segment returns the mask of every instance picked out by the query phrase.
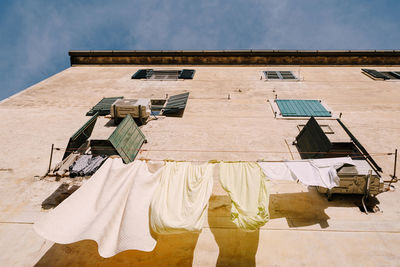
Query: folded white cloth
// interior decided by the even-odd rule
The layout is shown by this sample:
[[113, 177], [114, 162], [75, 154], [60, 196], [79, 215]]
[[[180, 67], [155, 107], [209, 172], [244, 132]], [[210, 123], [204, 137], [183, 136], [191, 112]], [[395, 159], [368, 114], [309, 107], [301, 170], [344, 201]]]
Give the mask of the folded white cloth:
[[162, 168], [154, 173], [150, 173], [144, 161], [135, 161], [125, 166], [120, 158], [115, 159], [108, 159], [96, 173], [79, 189], [52, 211], [45, 215], [35, 223], [34, 228], [40, 235], [49, 240], [63, 244], [89, 239], [95, 240], [98, 244], [99, 254], [104, 257], [110, 257], [122, 251], [132, 249], [147, 251], [152, 251], [156, 245], [156, 241], [150, 233], [149, 220], [149, 210], [151, 199], [159, 181]]
[[266, 180], [262, 171], [256, 162], [242, 162], [230, 163], [220, 162], [220, 180], [222, 187], [226, 190], [230, 197], [232, 202], [231, 213], [231, 219], [241, 230], [253, 231], [264, 225], [269, 219], [269, 210], [268, 212], [269, 196]]
[[178, 233], [188, 231], [193, 231], [197, 232], [201, 231], [207, 212], [209, 199], [212, 193], [214, 164], [210, 164], [196, 165], [189, 162], [167, 162], [163, 169], [161, 180], [151, 203], [151, 226], [155, 233], [163, 234]]
[[339, 185], [340, 180], [336, 170], [346, 164], [355, 165], [350, 157], [342, 157], [340, 158], [335, 158], [317, 159], [293, 161], [277, 162], [259, 162], [259, 164], [268, 179], [275, 180], [298, 180], [308, 186], [321, 186], [330, 189]]

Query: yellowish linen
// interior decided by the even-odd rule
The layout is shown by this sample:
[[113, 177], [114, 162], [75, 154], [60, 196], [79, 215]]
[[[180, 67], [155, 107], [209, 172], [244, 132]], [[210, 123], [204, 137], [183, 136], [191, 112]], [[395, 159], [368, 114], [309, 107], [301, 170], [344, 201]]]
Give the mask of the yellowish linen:
[[269, 195], [266, 182], [266, 179], [261, 169], [257, 163], [253, 162], [238, 162], [234, 163], [220, 162], [220, 181], [222, 186], [228, 193], [232, 201], [231, 214], [231, 220], [241, 229], [251, 231], [255, 230], [264, 225], [269, 219], [269, 213], [268, 209], [269, 199]]
[[208, 206], [208, 202], [212, 192], [213, 182], [213, 174], [214, 164], [210, 164], [196, 165], [189, 162], [166, 162], [162, 174], [160, 183], [157, 188], [152, 199], [150, 220], [153, 231], [160, 234], [165, 234], [178, 233], [188, 231], [192, 231], [197, 232], [201, 231], [207, 212]]

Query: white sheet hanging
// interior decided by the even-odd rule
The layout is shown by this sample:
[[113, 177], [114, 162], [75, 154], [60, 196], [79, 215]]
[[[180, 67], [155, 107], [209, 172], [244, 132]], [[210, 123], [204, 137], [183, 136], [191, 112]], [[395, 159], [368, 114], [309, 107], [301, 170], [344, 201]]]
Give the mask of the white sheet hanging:
[[253, 231], [264, 225], [269, 219], [269, 212], [268, 208], [269, 202], [269, 195], [266, 180], [262, 171], [258, 165], [254, 162], [236, 162], [232, 163], [220, 162], [220, 181], [223, 188], [229, 195], [232, 201], [231, 214], [231, 219], [233, 223], [237, 225], [240, 229], [248, 231]]
[[150, 173], [144, 161], [135, 161], [126, 165], [119, 159], [108, 159], [98, 171], [79, 189], [52, 211], [45, 215], [34, 225], [34, 229], [42, 236], [57, 243], [65, 244], [87, 239], [95, 240], [98, 244], [99, 254], [103, 257], [110, 257], [122, 251], [132, 249], [147, 251], [153, 251], [157, 241], [150, 235], [149, 218], [149, 208], [152, 196], [159, 182], [161, 169], [154, 173]]
[[196, 165], [189, 162], [167, 162], [163, 170], [161, 180], [151, 203], [151, 227], [156, 233], [163, 234], [178, 233], [188, 231], [193, 231], [197, 232], [201, 231], [207, 212], [209, 199], [212, 193], [214, 164], [210, 164]]
[[345, 164], [355, 165], [350, 157], [342, 157], [340, 158], [336, 158], [316, 159], [280, 162], [259, 162], [260, 166], [268, 179], [275, 180], [298, 180], [308, 186], [321, 186], [330, 189], [339, 185], [339, 178], [336, 170]]

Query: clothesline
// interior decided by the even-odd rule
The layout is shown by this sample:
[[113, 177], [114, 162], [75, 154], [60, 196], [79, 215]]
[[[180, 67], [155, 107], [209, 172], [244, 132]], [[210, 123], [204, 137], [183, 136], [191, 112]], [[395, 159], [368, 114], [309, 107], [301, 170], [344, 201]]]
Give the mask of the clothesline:
[[348, 157], [297, 161], [288, 161], [284, 163], [269, 163], [226, 161], [216, 165], [217, 161], [211, 161], [207, 164], [197, 165], [186, 162], [169, 162], [154, 172], [150, 172], [146, 162], [138, 160], [125, 165], [120, 158], [109, 158], [96, 173], [73, 194], [52, 211], [42, 216], [34, 225], [35, 231], [48, 240], [63, 244], [89, 239], [97, 241], [100, 256], [110, 257], [124, 250], [152, 251], [156, 245], [158, 235], [191, 231], [200, 232], [206, 220], [213, 187], [215, 170], [219, 167], [219, 182], [230, 198], [231, 220], [238, 228], [247, 231], [254, 231], [263, 226], [269, 219], [269, 184], [265, 178], [273, 180], [298, 180], [306, 185], [330, 188], [340, 185], [336, 170], [345, 164], [353, 164], [352, 159]]
[[[233, 160], [210, 160], [212, 161], [208, 160], [182, 160], [164, 159], [144, 158], [140, 158], [137, 160], [150, 161], [156, 161], [161, 162], [168, 161], [187, 162], [208, 162], [212, 163], [215, 162], [215, 163], [222, 162], [230, 162]], [[249, 160], [245, 161], [243, 160], [233, 161], [236, 162], [285, 162], [292, 161], [290, 162], [300, 161], [304, 161], [304, 159], [294, 160], [288, 160], [290, 159], [284, 160], [269, 160], [257, 159], [259, 160], [255, 160], [251, 161]], [[364, 159], [366, 158], [362, 155], [358, 156], [353, 156], [350, 158], [357, 159]]]
[[[294, 153], [291, 151], [276, 151], [254, 150], [199, 150], [177, 149], [136, 149], [136, 151], [141, 152], [183, 152], [206, 153], [259, 153], [282, 154], [287, 154]], [[310, 151], [304, 152], [294, 151], [300, 154], [334, 154], [343, 155], [344, 152], [332, 152]], [[394, 155], [394, 152], [376, 152], [372, 153], [368, 153], [371, 155], [378, 155], [376, 156], [383, 155]], [[59, 148], [55, 148], [55, 150], [63, 150], [69, 152], [75, 152], [77, 149], [72, 148], [72, 149]], [[102, 148], [102, 150], [116, 150], [113, 148]], [[364, 154], [358, 153], [353, 153], [353, 155], [362, 155]]]

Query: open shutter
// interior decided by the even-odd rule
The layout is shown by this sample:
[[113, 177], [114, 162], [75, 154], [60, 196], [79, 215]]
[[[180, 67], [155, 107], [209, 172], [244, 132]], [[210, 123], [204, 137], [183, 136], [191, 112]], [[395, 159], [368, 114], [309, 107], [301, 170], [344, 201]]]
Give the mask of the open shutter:
[[373, 78], [386, 80], [387, 78], [388, 80], [388, 77], [380, 72], [375, 70], [369, 69], [360, 69], [364, 72]]
[[126, 164], [133, 161], [138, 153], [142, 145], [146, 142], [146, 138], [135, 122], [131, 115], [127, 115], [112, 134], [109, 139], [110, 142]]
[[296, 138], [297, 146], [300, 152], [307, 152], [301, 154], [301, 158], [316, 158], [323, 157], [325, 154], [320, 152], [329, 152], [332, 147], [332, 144], [317, 122], [312, 116], [305, 126], [300, 132]]
[[88, 120], [81, 128], [70, 137], [66, 150], [64, 154], [63, 159], [64, 159], [70, 154], [75, 151], [79, 149], [81, 145], [85, 143], [91, 135], [92, 132], [94, 127], [97, 120], [98, 114], [96, 113], [93, 117]]
[[151, 75], [153, 71], [152, 69], [139, 69], [136, 73], [132, 75], [131, 79], [147, 79], [150, 75], [151, 77]]
[[86, 116], [92, 116], [97, 113], [99, 114], [97, 115], [104, 116], [110, 114], [110, 109], [112, 104], [118, 99], [122, 99], [124, 97], [112, 97], [108, 98], [104, 98], [93, 107], [92, 108], [91, 110], [86, 113]]
[[184, 69], [180, 72], [179, 79], [193, 79], [195, 72], [195, 70], [189, 69]]
[[189, 94], [189, 92], [181, 94], [172, 96], [167, 100], [166, 106], [163, 109], [163, 115], [177, 115], [182, 112], [185, 109], [187, 102]]

